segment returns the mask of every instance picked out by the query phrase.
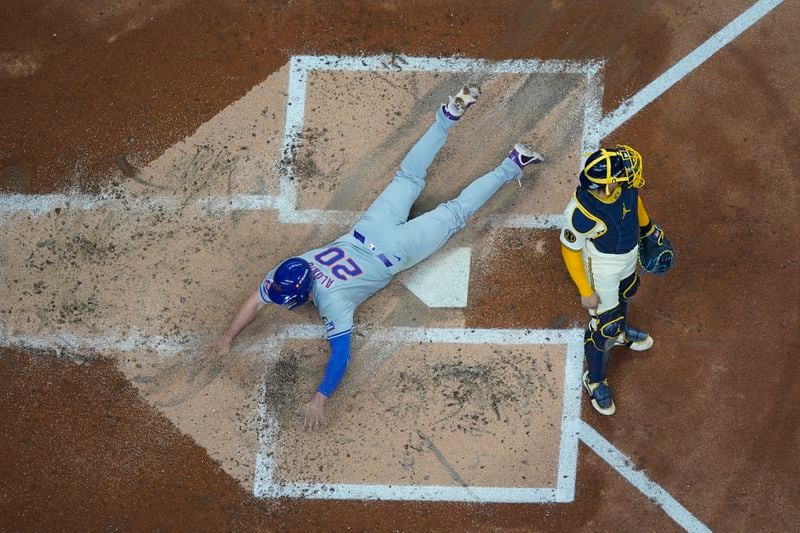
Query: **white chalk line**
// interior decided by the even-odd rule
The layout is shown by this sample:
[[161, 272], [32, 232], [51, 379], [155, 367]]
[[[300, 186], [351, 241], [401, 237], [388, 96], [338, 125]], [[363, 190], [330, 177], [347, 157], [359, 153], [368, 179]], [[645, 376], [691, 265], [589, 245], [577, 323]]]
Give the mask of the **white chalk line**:
[[610, 113], [597, 123], [597, 131], [592, 135], [600, 140], [613, 132], [633, 116], [690, 73], [696, 68], [783, 2], [783, 0], [760, 0], [694, 50], [630, 98], [626, 100], [614, 111]]
[[[367, 71], [442, 72], [504, 74], [502, 73], [578, 74], [586, 77], [589, 97], [585, 101], [585, 118], [594, 119], [601, 115], [602, 93], [600, 72], [604, 63], [600, 61], [516, 60], [502, 61], [490, 61], [478, 59], [409, 57], [396, 55], [390, 56], [300, 56], [291, 57], [287, 96], [287, 107], [283, 146], [283, 156], [293, 159], [293, 149], [300, 144], [300, 135], [303, 129], [309, 71]], [[286, 165], [280, 176], [280, 191], [286, 207], [281, 210], [279, 220], [284, 223], [355, 223], [361, 213], [314, 210], [296, 210], [297, 188], [292, 165]], [[494, 215], [491, 220], [499, 227], [533, 229], [555, 229], [561, 227], [563, 218], [561, 213], [551, 214], [521, 215]], [[594, 131], [584, 125], [584, 134]], [[583, 138], [582, 145], [587, 146], [587, 141]]]
[[161, 358], [176, 355], [194, 344], [185, 338], [169, 337], [148, 334], [134, 329], [127, 331], [99, 337], [81, 336], [66, 332], [37, 335], [7, 331], [4, 325], [0, 323], [0, 347], [17, 347], [35, 351], [69, 351], [81, 353], [92, 352], [102, 353], [115, 352], [140, 352], [147, 351], [157, 353]]
[[[581, 347], [583, 342], [583, 329], [516, 329], [494, 328], [436, 328], [414, 327], [390, 327], [372, 329], [365, 331], [360, 328], [357, 329], [375, 341], [397, 342], [479, 344], [516, 345], [562, 345], [580, 341]], [[278, 334], [272, 337], [281, 341], [289, 339], [306, 340], [326, 338], [325, 326], [295, 324], [284, 326]]]
[[[253, 493], [255, 497], [272, 499], [281, 498], [328, 499], [339, 500], [374, 500], [460, 502], [489, 503], [554, 503], [558, 501], [555, 489], [537, 488], [480, 487], [416, 486], [349, 484], [314, 484], [295, 483], [291, 484], [260, 484], [255, 487]], [[260, 464], [257, 456], [257, 465]]]
[[[371, 341], [406, 343], [469, 344], [494, 345], [567, 345], [566, 356], [562, 422], [555, 487], [462, 487], [376, 484], [353, 484], [277, 483], [273, 481], [274, 462], [272, 454], [278, 424], [267, 410], [264, 394], [260, 399], [258, 409], [259, 417], [269, 421], [259, 433], [260, 450], [256, 455], [253, 494], [261, 498], [282, 498], [388, 500], [409, 500], [496, 503], [552, 503], [573, 501], [577, 466], [577, 445], [580, 410], [580, 391], [578, 387], [582, 365], [583, 330], [577, 329], [523, 329], [429, 328], [395, 327], [374, 329], [368, 335]], [[304, 339], [324, 338], [324, 327], [293, 325], [285, 327], [279, 335], [281, 340]]]
[[325, 55], [321, 56], [299, 55], [293, 57], [292, 66], [304, 71], [360, 71], [379, 72], [383, 71], [400, 72], [443, 72], [466, 73], [506, 74], [523, 73], [568, 74], [593, 75], [604, 66], [601, 60], [580, 61], [527, 59], [498, 61], [469, 58], [444, 57], [440, 58], [422, 57], [413, 57], [400, 55], [352, 56], [339, 56]]
[[669, 517], [686, 530], [692, 532], [709, 532], [710, 530], [664, 489], [659, 485], [648, 478], [642, 471], [635, 468], [630, 460], [593, 428], [584, 421], [579, 421], [580, 439], [637, 489], [662, 509]]
[[[37, 351], [71, 351], [81, 353], [132, 353], [151, 352], [164, 359], [183, 354], [191, 354], [199, 348], [203, 341], [196, 332], [180, 336], [165, 336], [150, 334], [134, 328], [129, 328], [124, 331], [112, 328], [111, 333], [102, 336], [78, 335], [68, 332], [57, 332], [42, 334], [35, 334], [10, 331], [0, 322], [0, 347], [17, 347]], [[236, 353], [261, 353], [268, 357], [276, 352], [276, 346], [287, 339], [326, 339], [324, 326], [309, 326], [302, 327], [288, 326], [275, 335], [250, 340], [247, 346], [236, 347]]]
[[[317, 209], [297, 210], [291, 205], [288, 197], [261, 195], [212, 196], [200, 199], [186, 206], [179, 197], [132, 198], [119, 199], [110, 197], [83, 195], [45, 194], [44, 195], [0, 194], [0, 224], [9, 221], [14, 214], [24, 213], [32, 217], [38, 217], [58, 209], [68, 211], [88, 211], [102, 209], [147, 213], [159, 209], [168, 209], [174, 211], [180, 209], [193, 209], [197, 211], [226, 214], [232, 212], [256, 212], [266, 210], [279, 210], [279, 222], [287, 224], [309, 224], [345, 227], [352, 227], [364, 213], [352, 211], [321, 210]], [[514, 215], [494, 214], [488, 216], [493, 226], [502, 228], [543, 229], [556, 229], [562, 226], [563, 214], [543, 215]]]
[[[497, 74], [511, 73], [574, 74], [586, 76], [590, 96], [586, 99], [584, 115], [586, 120], [594, 120], [601, 115], [602, 81], [600, 74], [603, 65], [602, 61], [521, 60], [497, 61], [463, 58], [437, 58], [394, 56], [341, 57], [335, 56], [293, 56], [290, 60], [286, 113], [282, 155], [284, 159], [291, 162], [303, 128], [309, 72], [319, 70], [452, 72], [467, 72]], [[0, 224], [7, 221], [9, 215], [21, 212], [38, 217], [57, 208], [83, 210], [90, 210], [104, 207], [143, 211], [159, 207], [172, 209], [188, 207], [215, 212], [277, 210], [280, 222], [286, 224], [314, 224], [346, 227], [354, 224], [363, 213], [352, 211], [309, 209], [297, 210], [297, 192], [294, 169], [291, 164], [283, 164], [280, 171], [278, 196], [248, 195], [213, 196], [197, 200], [189, 206], [184, 206], [180, 197], [155, 197], [149, 198], [133, 196], [119, 198], [114, 194], [94, 196], [53, 194], [47, 195], [0, 195]], [[556, 229], [561, 227], [563, 218], [562, 213], [548, 214], [516, 215], [497, 214], [490, 216], [491, 223], [500, 228], [542, 229]], [[586, 136], [594, 131], [584, 123], [584, 148], [594, 141]]]
[[580, 419], [581, 393], [581, 379], [583, 368], [583, 330], [572, 330], [573, 341], [566, 344], [567, 348], [564, 381], [563, 389], [564, 393], [562, 411], [562, 424], [559, 457], [558, 479], [556, 495], [556, 502], [567, 503], [574, 501], [577, 473], [578, 451], [578, 439]]
[[577, 171], [581, 171], [583, 166], [583, 154], [593, 152], [599, 145], [602, 139], [599, 137], [596, 125], [603, 119], [602, 102], [604, 90], [602, 70], [599, 69], [587, 78], [587, 91], [585, 98], [582, 136], [581, 147], [581, 153], [577, 159], [578, 166]]
[[265, 401], [266, 387], [266, 382], [265, 380], [259, 392], [258, 413], [258, 427], [257, 432], [260, 449], [256, 456], [254, 483], [254, 487], [261, 486], [269, 483], [273, 476], [274, 463], [273, 456], [273, 448], [272, 443], [276, 440], [279, 429], [277, 420], [271, 413], [267, 413]]
[[[102, 352], [127, 352], [150, 351], [166, 357], [197, 348], [200, 342], [195, 334], [180, 336], [158, 336], [132, 328], [123, 331], [114, 331], [110, 334], [95, 337], [64, 332], [60, 333], [32, 334], [9, 331], [0, 323], [0, 346], [10, 347], [17, 346], [38, 350], [65, 349], [84, 350]], [[582, 340], [582, 330], [574, 329], [485, 329], [392, 327], [363, 331], [365, 335], [376, 341], [475, 344], [518, 345], [560, 345], [575, 342], [578, 337]], [[247, 347], [238, 350], [257, 352], [263, 351], [267, 346], [274, 348], [275, 344], [288, 340], [323, 340], [327, 338], [324, 325], [313, 325], [294, 324], [283, 326], [279, 332], [273, 335], [251, 340]]]

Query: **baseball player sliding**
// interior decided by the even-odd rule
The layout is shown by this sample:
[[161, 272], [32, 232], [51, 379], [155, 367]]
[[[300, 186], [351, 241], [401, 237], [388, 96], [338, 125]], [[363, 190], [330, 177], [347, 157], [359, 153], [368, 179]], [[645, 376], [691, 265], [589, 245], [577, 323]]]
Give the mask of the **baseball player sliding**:
[[649, 334], [626, 324], [629, 302], [638, 289], [640, 281], [637, 272], [637, 254], [646, 272], [663, 275], [673, 264], [672, 249], [661, 228], [650, 221], [638, 191], [645, 183], [642, 173], [642, 157], [633, 148], [620, 144], [615, 148], [602, 148], [589, 156], [579, 177], [580, 183], [564, 212], [564, 226], [561, 231], [562, 255], [568, 271], [580, 294], [582, 306], [589, 311], [590, 321], [585, 333], [584, 351], [588, 369], [583, 376], [583, 383], [594, 409], [602, 415], [614, 415], [616, 408], [606, 377], [611, 347], [623, 345], [637, 352], [652, 348], [654, 341]]
[[303, 408], [307, 427], [317, 428], [323, 419], [325, 402], [333, 394], [343, 377], [350, 357], [354, 314], [359, 304], [388, 284], [394, 275], [415, 265], [435, 252], [456, 232], [464, 226], [469, 217], [496, 193], [504, 183], [521, 178], [524, 167], [544, 161], [542, 156], [523, 144], [517, 144], [499, 166], [471, 183], [457, 197], [414, 219], [408, 220], [410, 209], [424, 187], [427, 170], [445, 142], [449, 131], [481, 95], [477, 86], [467, 85], [436, 111], [434, 123], [405, 156], [395, 177], [354, 226], [353, 230], [327, 245], [287, 259], [268, 272], [256, 291], [245, 302], [224, 334], [201, 350], [201, 357], [209, 358], [227, 354], [236, 337], [265, 305], [272, 304], [291, 309], [310, 301], [317, 309], [326, 329], [331, 352], [324, 375], [314, 395]]

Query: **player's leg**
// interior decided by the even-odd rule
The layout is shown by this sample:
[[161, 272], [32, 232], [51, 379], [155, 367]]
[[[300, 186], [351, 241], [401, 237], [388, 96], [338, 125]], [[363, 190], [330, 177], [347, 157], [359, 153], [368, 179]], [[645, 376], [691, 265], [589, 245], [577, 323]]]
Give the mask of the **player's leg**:
[[436, 155], [444, 144], [449, 130], [461, 117], [468, 107], [475, 103], [480, 94], [477, 86], [464, 86], [456, 96], [450, 98], [450, 102], [437, 109], [434, 123], [415, 144], [402, 161], [399, 170], [391, 182], [371, 205], [357, 225], [365, 231], [369, 231], [368, 225], [396, 225], [406, 221], [411, 207], [423, 189], [427, 172]]
[[583, 384], [589, 396], [592, 407], [601, 414], [608, 416], [613, 415], [616, 409], [611, 390], [607, 380], [607, 372], [611, 349], [614, 345], [617, 337], [624, 329], [624, 318], [621, 308], [618, 304], [615, 308], [594, 315], [585, 332], [584, 341], [584, 353], [587, 363], [587, 370], [583, 376]]
[[584, 335], [584, 353], [587, 363], [587, 370], [583, 376], [583, 383], [593, 408], [601, 414], [608, 416], [613, 415], [616, 409], [611, 389], [607, 380], [607, 373], [611, 350], [620, 334], [625, 330], [625, 317], [619, 297], [619, 273], [625, 266], [625, 258], [613, 255], [599, 253], [592, 247], [586, 247], [584, 257], [584, 265], [592, 285], [600, 300], [598, 308], [590, 313], [591, 318]]
[[630, 300], [636, 293], [639, 287], [640, 279], [637, 272], [635, 271], [620, 282], [619, 294], [619, 298], [623, 313], [626, 318], [626, 325], [624, 330], [618, 337], [615, 344], [617, 346], [625, 346], [635, 351], [643, 351], [647, 350], [653, 346], [654, 342], [651, 336], [646, 332], [628, 325], [628, 313]]
[[443, 203], [431, 211], [397, 227], [395, 234], [399, 248], [398, 253], [403, 259], [399, 270], [407, 269], [433, 254], [437, 250], [455, 233], [464, 226], [469, 218], [482, 206], [506, 183], [521, 178], [525, 166], [541, 162], [543, 156], [522, 145], [517, 145], [503, 162], [492, 171], [478, 178], [461, 191], [457, 198]]

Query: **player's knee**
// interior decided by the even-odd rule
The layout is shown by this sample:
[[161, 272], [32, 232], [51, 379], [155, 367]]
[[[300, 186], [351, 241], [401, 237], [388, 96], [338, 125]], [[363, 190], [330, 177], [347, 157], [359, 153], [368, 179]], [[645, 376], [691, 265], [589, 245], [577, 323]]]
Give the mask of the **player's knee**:
[[587, 342], [591, 342], [599, 351], [606, 351], [613, 347], [618, 335], [624, 331], [625, 325], [624, 305], [617, 305], [617, 306], [598, 315], [591, 323], [587, 331]]
[[465, 212], [461, 204], [458, 200], [451, 200], [442, 204], [448, 215], [448, 217], [451, 227], [451, 233], [464, 227], [469, 216], [469, 214]]
[[625, 319], [623, 307], [622, 305], [618, 305], [610, 310], [601, 313], [598, 318], [598, 330], [605, 338], [614, 339], [624, 330], [625, 324]]
[[416, 175], [408, 169], [402, 167], [394, 176], [393, 181], [406, 187], [411, 187], [411, 193], [419, 194], [425, 186], [425, 175], [424, 171], [421, 175]]
[[635, 272], [630, 276], [629, 276], [620, 282], [619, 296], [622, 302], [627, 302], [637, 293], [640, 283], [640, 278], [637, 272]]

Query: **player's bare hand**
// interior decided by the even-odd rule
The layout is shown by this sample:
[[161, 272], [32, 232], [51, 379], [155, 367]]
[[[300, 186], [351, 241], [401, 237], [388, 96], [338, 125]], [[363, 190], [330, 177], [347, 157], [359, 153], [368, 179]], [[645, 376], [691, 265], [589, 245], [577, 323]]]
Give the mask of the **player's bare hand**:
[[313, 430], [317, 430], [321, 427], [324, 417], [324, 405], [327, 398], [321, 393], [317, 392], [311, 400], [303, 406], [304, 421], [306, 429]]
[[585, 308], [589, 310], [596, 310], [600, 303], [600, 298], [596, 292], [590, 295], [585, 297], [581, 297], [581, 305]]

